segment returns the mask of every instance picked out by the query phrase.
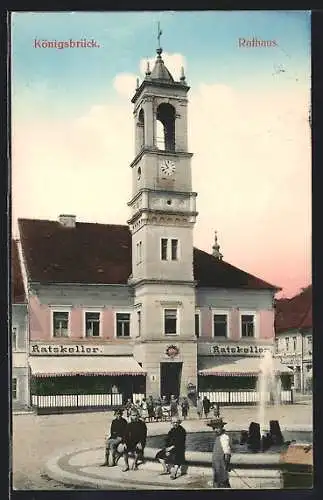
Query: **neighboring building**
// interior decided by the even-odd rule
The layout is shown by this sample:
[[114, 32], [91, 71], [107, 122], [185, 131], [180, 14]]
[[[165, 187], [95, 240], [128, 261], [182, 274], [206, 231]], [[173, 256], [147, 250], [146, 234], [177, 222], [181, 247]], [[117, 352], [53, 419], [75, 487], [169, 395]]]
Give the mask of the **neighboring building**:
[[[132, 171], [132, 195], [129, 204], [131, 215], [127, 226], [76, 222], [76, 216], [61, 215], [58, 221], [20, 219], [19, 225], [22, 248], [29, 285], [30, 327], [30, 362], [33, 378], [33, 394], [94, 394], [116, 392], [127, 398], [131, 394], [185, 395], [199, 386], [199, 391], [255, 389], [261, 354], [274, 346], [274, 316], [273, 301], [277, 288], [225, 262], [215, 240], [214, 256], [193, 247], [193, 229], [196, 218], [196, 193], [192, 191], [191, 174], [191, 156], [187, 144], [187, 94], [189, 89], [183, 73], [179, 82], [175, 82], [161, 58], [162, 50], [158, 48], [156, 63], [152, 72], [147, 68], [146, 76], [134, 94], [135, 157], [130, 166]], [[162, 123], [163, 137], [157, 137], [157, 122]], [[279, 372], [289, 372], [288, 368], [276, 365]]]
[[302, 292], [289, 299], [276, 300], [276, 314], [275, 321], [276, 343], [276, 355], [280, 358], [282, 363], [286, 365], [292, 369], [294, 373], [294, 389], [300, 391], [311, 391], [312, 387], [312, 284], [302, 290]]
[[29, 406], [29, 388], [28, 353], [28, 323], [27, 304], [19, 257], [17, 241], [13, 240], [11, 249], [12, 253], [12, 266], [11, 279], [12, 301], [11, 334], [12, 370], [12, 410], [25, 408]]

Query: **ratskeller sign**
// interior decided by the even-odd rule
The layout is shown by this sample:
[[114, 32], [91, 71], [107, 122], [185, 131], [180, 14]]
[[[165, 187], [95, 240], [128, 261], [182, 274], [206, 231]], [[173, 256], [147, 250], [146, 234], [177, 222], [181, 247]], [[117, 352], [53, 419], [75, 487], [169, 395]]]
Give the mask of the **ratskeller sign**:
[[211, 354], [218, 355], [258, 355], [263, 353], [268, 350], [272, 351], [273, 348], [270, 346], [248, 345], [243, 344], [237, 345], [239, 344], [219, 344], [210, 346]]
[[76, 345], [66, 344], [31, 344], [30, 347], [30, 354], [39, 355], [43, 354], [46, 355], [50, 354], [57, 355], [81, 355], [79, 354], [94, 355], [103, 354], [104, 350], [102, 346], [86, 346], [82, 344], [74, 344]]

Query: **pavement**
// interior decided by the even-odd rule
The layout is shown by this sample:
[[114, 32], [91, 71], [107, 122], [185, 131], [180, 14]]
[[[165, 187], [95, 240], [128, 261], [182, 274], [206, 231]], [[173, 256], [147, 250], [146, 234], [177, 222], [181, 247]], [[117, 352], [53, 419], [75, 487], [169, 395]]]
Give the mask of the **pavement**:
[[[203, 463], [198, 466], [190, 465], [187, 474], [171, 481], [168, 476], [160, 476], [160, 464], [150, 461], [140, 465], [138, 471], [122, 472], [122, 458], [119, 466], [109, 468], [100, 466], [104, 460], [104, 437], [114, 416], [111, 412], [95, 412], [89, 413], [50, 415], [21, 414], [13, 416], [13, 489], [38, 489], [43, 490], [54, 489], [58, 490], [71, 489], [102, 489], [106, 490], [127, 489], [131, 490], [138, 489], [207, 489], [211, 487], [212, 472], [210, 466]], [[236, 489], [259, 488], [281, 488], [281, 479], [275, 466], [262, 470], [256, 466], [251, 470], [244, 470], [240, 464], [230, 472], [231, 487]], [[268, 420], [279, 419], [282, 431], [291, 426], [295, 429], [312, 429], [312, 407], [307, 404], [296, 405], [284, 405], [278, 408], [268, 407], [267, 412]], [[227, 429], [246, 429], [251, 421], [258, 421], [258, 411], [256, 407], [223, 407], [220, 412], [227, 423]], [[192, 411], [189, 419], [183, 423], [187, 431], [208, 430], [204, 421], [198, 420]], [[170, 422], [148, 423], [148, 435], [165, 434], [170, 428]], [[195, 456], [197, 451], [190, 454]]]
[[[45, 474], [52, 479], [67, 485], [72, 485], [90, 489], [104, 489], [108, 490], [121, 489], [152, 489], [157, 490], [212, 489], [211, 454], [204, 454], [197, 452], [186, 452], [187, 459], [197, 465], [189, 465], [187, 473], [171, 481], [170, 476], [161, 475], [161, 465], [153, 460], [158, 450], [146, 448], [145, 455], [148, 460], [139, 466], [137, 471], [131, 470], [123, 472], [124, 463], [122, 457], [116, 467], [101, 467], [104, 460], [104, 445], [101, 439], [90, 444], [86, 443], [77, 447], [67, 448], [52, 456], [46, 463]], [[231, 461], [233, 468], [230, 474], [231, 489], [282, 489], [282, 476], [279, 468], [280, 454], [267, 455], [264, 462], [264, 454], [251, 454], [245, 455], [233, 454]], [[182, 423], [188, 432], [208, 430], [205, 420], [191, 419]], [[148, 423], [148, 435], [151, 436], [166, 433], [170, 427], [169, 422]], [[246, 428], [246, 423], [231, 418], [226, 430], [241, 430]], [[311, 424], [293, 424], [293, 430], [311, 430]], [[223, 413], [233, 413], [237, 416], [240, 413], [228, 407]], [[286, 424], [281, 426], [282, 432], [287, 428]]]

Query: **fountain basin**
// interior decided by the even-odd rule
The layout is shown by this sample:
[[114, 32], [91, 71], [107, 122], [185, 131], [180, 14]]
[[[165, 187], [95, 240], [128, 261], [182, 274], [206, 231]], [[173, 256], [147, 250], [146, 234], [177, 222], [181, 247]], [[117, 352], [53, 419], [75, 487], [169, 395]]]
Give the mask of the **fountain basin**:
[[[268, 451], [255, 453], [247, 449], [247, 445], [239, 445], [240, 430], [232, 430], [227, 432], [230, 436], [232, 444], [232, 449], [231, 464], [232, 468], [247, 469], [256, 469], [252, 472], [257, 475], [257, 473], [262, 474], [265, 469], [277, 470], [281, 470], [284, 464], [281, 458], [286, 455], [288, 443], [275, 447], [271, 447]], [[212, 459], [212, 450], [214, 439], [214, 432], [206, 430], [202, 430], [197, 432], [188, 432], [186, 443], [186, 460], [188, 465], [207, 467], [211, 467]], [[312, 431], [308, 429], [283, 430], [284, 441], [294, 441], [301, 445], [312, 445]], [[154, 460], [158, 450], [164, 446], [165, 439], [165, 435], [157, 435], [147, 437], [147, 445], [145, 449], [145, 457], [149, 460]], [[259, 468], [263, 469], [260, 472]]]

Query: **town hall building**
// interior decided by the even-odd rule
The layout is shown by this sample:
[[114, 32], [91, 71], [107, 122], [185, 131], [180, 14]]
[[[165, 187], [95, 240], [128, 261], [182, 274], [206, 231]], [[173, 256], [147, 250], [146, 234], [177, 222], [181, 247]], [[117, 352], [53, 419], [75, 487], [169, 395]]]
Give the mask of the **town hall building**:
[[[128, 203], [130, 215], [126, 226], [78, 222], [75, 215], [61, 215], [58, 221], [19, 219], [21, 260], [27, 275], [30, 335], [29, 357], [32, 396], [35, 406], [50, 396], [69, 396], [70, 405], [119, 404], [129, 397], [157, 396], [166, 395], [185, 396], [196, 392], [217, 394], [219, 401], [226, 403], [233, 393], [247, 399], [249, 393], [255, 392], [261, 357], [265, 350], [274, 351], [274, 297], [278, 288], [224, 261], [215, 238], [212, 254], [205, 252], [193, 246], [193, 230], [198, 215], [196, 205], [197, 195], [192, 186], [191, 153], [188, 147], [187, 132], [188, 86], [183, 69], [179, 81], [175, 81], [165, 64], [159, 47], [153, 69], [147, 68], [145, 77], [135, 90], [132, 98], [135, 136], [135, 153], [130, 168], [132, 179], [132, 194]], [[275, 360], [277, 372], [282, 379], [284, 391], [290, 388], [290, 369]], [[157, 123], [163, 131], [163, 138], [158, 137]]]

